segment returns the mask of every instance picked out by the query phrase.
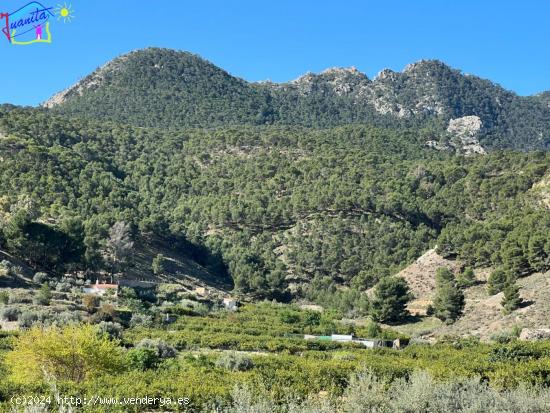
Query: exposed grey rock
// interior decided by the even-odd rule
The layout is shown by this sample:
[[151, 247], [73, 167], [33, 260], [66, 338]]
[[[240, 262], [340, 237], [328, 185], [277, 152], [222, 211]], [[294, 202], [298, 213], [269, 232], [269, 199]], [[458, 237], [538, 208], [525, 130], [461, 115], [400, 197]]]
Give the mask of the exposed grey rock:
[[446, 143], [433, 140], [430, 140], [425, 143], [429, 148], [431, 148], [437, 150], [443, 151], [452, 149], [452, 147], [451, 146], [446, 144]]
[[[50, 108], [63, 104], [69, 97], [76, 95], [81, 96], [87, 90], [92, 90], [101, 86], [106, 81], [107, 77], [115, 73], [123, 68], [124, 64], [128, 59], [131, 54], [136, 52], [131, 52], [130, 54], [119, 57], [109, 62], [95, 71], [91, 74], [74, 85], [56, 94], [42, 104], [43, 107]], [[155, 65], [156, 69], [161, 66]]]
[[478, 154], [486, 154], [485, 149], [480, 144], [477, 137], [482, 127], [481, 119], [477, 116], [466, 116], [459, 118], [450, 120], [446, 131], [459, 140], [458, 141], [459, 150], [467, 155]]
[[537, 329], [526, 329], [524, 328], [521, 332], [519, 339], [522, 340], [528, 341], [541, 340], [550, 339], [550, 329], [545, 328]]

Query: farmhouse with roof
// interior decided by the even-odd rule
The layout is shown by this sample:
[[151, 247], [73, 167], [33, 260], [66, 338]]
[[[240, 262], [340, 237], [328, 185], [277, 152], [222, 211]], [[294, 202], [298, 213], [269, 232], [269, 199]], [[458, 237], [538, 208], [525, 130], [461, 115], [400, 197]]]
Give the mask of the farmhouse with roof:
[[99, 296], [103, 296], [109, 293], [111, 293], [116, 297], [118, 293], [118, 284], [99, 283], [97, 279], [95, 284], [87, 285], [83, 287], [83, 293], [90, 294]]

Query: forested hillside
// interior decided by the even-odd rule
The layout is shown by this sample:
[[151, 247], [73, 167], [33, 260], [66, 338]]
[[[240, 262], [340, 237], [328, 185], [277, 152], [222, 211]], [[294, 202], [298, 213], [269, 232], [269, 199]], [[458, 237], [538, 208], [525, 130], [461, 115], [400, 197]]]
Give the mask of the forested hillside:
[[287, 125], [324, 128], [358, 123], [381, 127], [429, 127], [437, 131], [435, 139], [444, 140], [441, 134], [448, 129], [449, 120], [475, 115], [481, 122], [477, 137], [483, 147], [489, 149], [509, 148], [518, 150], [547, 149], [550, 144], [550, 109], [544, 96], [521, 97], [490, 82], [471, 75], [466, 75], [438, 61], [423, 61], [407, 66], [401, 73], [383, 69], [373, 80], [355, 69], [330, 69], [320, 74], [309, 73], [291, 82], [279, 84], [269, 82], [250, 83], [236, 77], [193, 54], [165, 49], [146, 49], [124, 55], [103, 66], [77, 84], [49, 100], [44, 105], [62, 114], [93, 119], [107, 119], [139, 126], [176, 128], [239, 125]]
[[108, 269], [108, 263], [100, 253], [111, 228], [118, 222], [128, 223], [133, 238], [155, 236], [177, 240], [173, 247], [182, 249], [223, 278], [232, 276], [237, 290], [252, 297], [286, 299], [302, 297], [359, 314], [369, 305], [364, 291], [381, 283], [435, 244], [445, 256], [457, 257], [472, 266], [490, 266], [521, 274], [550, 269], [550, 211], [541, 200], [540, 185], [549, 176], [550, 154], [542, 152], [517, 153], [496, 151], [484, 156], [464, 157], [424, 146], [429, 130], [351, 125], [324, 129], [277, 125], [171, 129], [134, 127], [120, 123], [68, 118], [43, 109], [0, 108], [0, 246], [37, 268], [59, 273], [81, 269]]

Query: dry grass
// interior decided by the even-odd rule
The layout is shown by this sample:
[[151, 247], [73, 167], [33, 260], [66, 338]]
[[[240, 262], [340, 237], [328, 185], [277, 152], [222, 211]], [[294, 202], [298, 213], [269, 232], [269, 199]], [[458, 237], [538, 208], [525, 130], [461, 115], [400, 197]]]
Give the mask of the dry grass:
[[417, 299], [424, 300], [431, 296], [435, 288], [435, 275], [438, 268], [445, 267], [457, 274], [460, 270], [462, 263], [458, 261], [447, 260], [437, 253], [434, 248], [426, 252], [413, 263], [401, 271], [397, 275], [405, 279]]
[[483, 340], [489, 340], [494, 334], [511, 330], [515, 326], [526, 328], [539, 329], [550, 328], [550, 272], [546, 273], [537, 273], [521, 279], [517, 282], [521, 288], [520, 294], [524, 301], [524, 305], [510, 314], [504, 314], [501, 307], [502, 293], [492, 296], [487, 296], [486, 285], [483, 283], [470, 288], [465, 291], [466, 304], [463, 316], [452, 325], [446, 325], [431, 317], [423, 317], [417, 322], [409, 323], [396, 327], [397, 330], [414, 337], [435, 338], [446, 335], [459, 336], [476, 336]]

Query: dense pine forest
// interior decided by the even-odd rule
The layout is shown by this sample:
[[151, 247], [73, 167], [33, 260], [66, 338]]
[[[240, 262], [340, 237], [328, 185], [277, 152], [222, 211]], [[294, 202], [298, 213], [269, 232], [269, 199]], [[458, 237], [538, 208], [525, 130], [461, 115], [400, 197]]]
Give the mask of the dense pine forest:
[[207, 129], [162, 130], [64, 118], [41, 110], [4, 107], [0, 121], [2, 140], [2, 244], [11, 252], [31, 262], [35, 268], [62, 271], [107, 268], [98, 251], [111, 226], [118, 221], [129, 223], [133, 237], [153, 235], [181, 240], [191, 256], [217, 271], [220, 277], [232, 277], [236, 290], [259, 297], [289, 300], [293, 296], [353, 307], [361, 301], [359, 293], [376, 285], [380, 279], [390, 276], [435, 244], [445, 256], [456, 256], [473, 266], [490, 266], [508, 268], [520, 275], [550, 268], [549, 212], [540, 206], [540, 195], [533, 188], [548, 172], [548, 154], [543, 152], [516, 153], [499, 150], [483, 157], [465, 157], [431, 150], [422, 146], [422, 132], [409, 129], [383, 129], [360, 125], [322, 129], [294, 128], [279, 126], [247, 126]]

